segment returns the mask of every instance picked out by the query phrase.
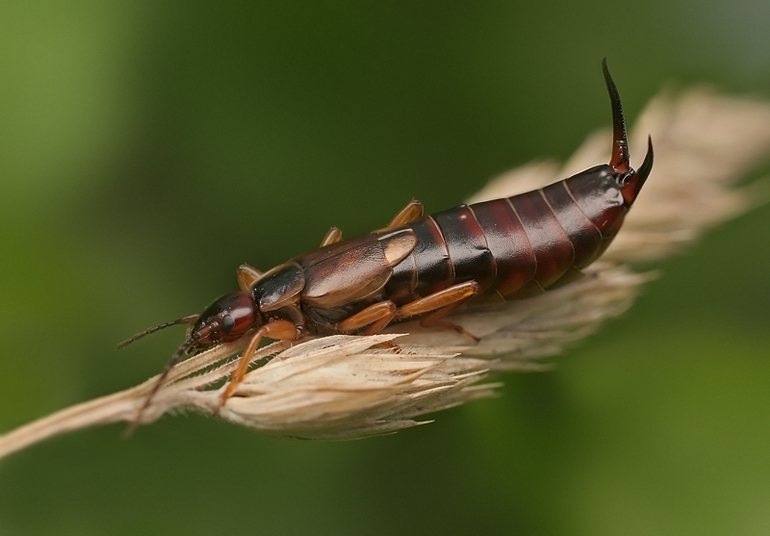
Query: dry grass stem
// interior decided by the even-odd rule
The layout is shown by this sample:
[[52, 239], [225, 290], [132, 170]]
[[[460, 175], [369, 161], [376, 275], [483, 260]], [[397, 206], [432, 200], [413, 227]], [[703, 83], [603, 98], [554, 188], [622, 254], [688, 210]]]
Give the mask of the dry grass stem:
[[[598, 330], [604, 322], [628, 309], [651, 275], [635, 273], [629, 266], [633, 262], [657, 260], [680, 250], [709, 228], [756, 205], [758, 187], [736, 187], [737, 181], [770, 154], [770, 105], [763, 102], [723, 97], [706, 90], [695, 90], [676, 97], [665, 94], [652, 101], [633, 130], [631, 141], [632, 156], [642, 156], [648, 132], [655, 143], [656, 160], [653, 172], [617, 239], [601, 260], [590, 267], [582, 280], [524, 301], [472, 306], [457, 312], [451, 320], [482, 339], [477, 344], [459, 333], [421, 328], [416, 322], [396, 324], [387, 333], [371, 336], [335, 336], [303, 341], [299, 344], [275, 343], [260, 349], [252, 361], [257, 364], [222, 409], [219, 416], [234, 423], [281, 436], [322, 439], [350, 439], [382, 434], [429, 422], [418, 418], [468, 401], [493, 395], [496, 384], [478, 382], [492, 372], [549, 368], [543, 361]], [[211, 415], [235, 365], [233, 358], [242, 347], [236, 343], [215, 347], [177, 365], [142, 416], [140, 425], [153, 422], [172, 409], [185, 408]], [[52, 436], [92, 425], [134, 420], [156, 381], [157, 376], [134, 388], [68, 408], [0, 437], [0, 457]], [[609, 132], [600, 132], [590, 137], [563, 168], [549, 163], [529, 164], [492, 181], [472, 202], [511, 195], [537, 188], [608, 159]]]

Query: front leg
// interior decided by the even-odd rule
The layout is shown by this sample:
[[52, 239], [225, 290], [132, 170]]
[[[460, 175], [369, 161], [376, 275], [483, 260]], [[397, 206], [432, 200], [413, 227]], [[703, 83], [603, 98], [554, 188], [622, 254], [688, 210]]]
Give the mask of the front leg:
[[259, 328], [252, 336], [240, 359], [237, 369], [232, 373], [230, 381], [222, 395], [215, 413], [216, 415], [226, 402], [233, 394], [243, 379], [248, 369], [251, 359], [254, 355], [262, 339], [266, 338], [278, 340], [297, 340], [301, 335], [301, 329], [290, 321], [281, 319], [271, 321]]

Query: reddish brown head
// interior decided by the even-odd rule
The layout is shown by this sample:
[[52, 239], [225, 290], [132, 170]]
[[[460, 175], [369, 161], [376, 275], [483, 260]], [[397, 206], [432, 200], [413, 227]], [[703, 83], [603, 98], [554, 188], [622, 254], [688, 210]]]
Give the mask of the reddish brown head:
[[257, 306], [251, 295], [243, 292], [234, 292], [223, 296], [212, 303], [199, 315], [191, 315], [155, 326], [137, 334], [119, 344], [117, 348], [122, 348], [135, 341], [147, 335], [170, 326], [180, 324], [193, 324], [186, 340], [173, 355], [162, 372], [159, 380], [144, 405], [144, 409], [160, 387], [171, 368], [187, 353], [199, 349], [204, 349], [219, 343], [235, 341], [241, 337], [252, 327], [257, 327], [262, 324], [262, 319]]
[[141, 408], [134, 424], [129, 429], [129, 434], [140, 421], [141, 415], [147, 408], [165, 380], [173, 366], [181, 359], [184, 354], [197, 349], [203, 349], [218, 343], [234, 341], [240, 338], [249, 330], [262, 324], [262, 318], [259, 309], [251, 295], [243, 292], [234, 292], [223, 296], [212, 303], [199, 315], [191, 315], [155, 326], [135, 335], [119, 344], [117, 348], [122, 348], [135, 341], [147, 335], [170, 326], [180, 324], [193, 324], [187, 339], [176, 351], [166, 365], [159, 378]]
[[225, 295], [215, 301], [206, 308], [196, 320], [191, 331], [189, 339], [196, 339], [195, 347], [206, 347], [217, 343], [235, 341], [244, 335], [248, 330], [261, 324], [261, 317], [256, 304], [251, 295], [243, 292], [234, 292]]
[[133, 342], [157, 331], [177, 324], [194, 324], [183, 346], [185, 352], [193, 348], [204, 348], [219, 343], [237, 340], [247, 331], [253, 327], [258, 327], [262, 323], [258, 307], [250, 294], [239, 292], [233, 292], [225, 295], [214, 301], [199, 315], [190, 315], [149, 328], [120, 343], [117, 348], [121, 349]]

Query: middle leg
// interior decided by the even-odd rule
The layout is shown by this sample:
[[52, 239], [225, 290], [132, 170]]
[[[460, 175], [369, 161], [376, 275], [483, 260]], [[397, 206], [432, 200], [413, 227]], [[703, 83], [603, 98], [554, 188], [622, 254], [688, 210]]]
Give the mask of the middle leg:
[[422, 203], [419, 201], [414, 199], [397, 213], [386, 227], [381, 230], [384, 231], [391, 230], [412, 222], [422, 217], [424, 209]]

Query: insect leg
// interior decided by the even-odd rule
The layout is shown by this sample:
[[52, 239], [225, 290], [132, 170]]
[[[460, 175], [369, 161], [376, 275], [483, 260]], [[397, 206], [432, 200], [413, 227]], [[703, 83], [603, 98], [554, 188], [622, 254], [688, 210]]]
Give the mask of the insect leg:
[[342, 239], [342, 232], [339, 228], [335, 227], [331, 227], [324, 237], [320, 245], [322, 247], [338, 242]]
[[385, 231], [393, 229], [412, 222], [423, 216], [423, 206], [421, 202], [413, 199], [402, 209], [397, 213], [388, 225], [382, 230]]
[[452, 322], [440, 319], [450, 313], [458, 306], [462, 303], [462, 301], [458, 301], [447, 306], [437, 310], [427, 316], [420, 321], [421, 326], [430, 328], [433, 327], [437, 327], [454, 331], [462, 335], [464, 335], [472, 339], [476, 342], [480, 342], [480, 338], [465, 329], [461, 326]]
[[237, 369], [232, 373], [230, 381], [220, 399], [216, 412], [220, 409], [233, 394], [238, 386], [242, 381], [247, 371], [251, 358], [258, 348], [261, 341], [264, 337], [277, 340], [296, 340], [300, 335], [300, 331], [293, 323], [287, 320], [274, 320], [259, 328], [252, 336], [240, 359]]
[[422, 314], [433, 312], [450, 305], [456, 304], [477, 294], [479, 290], [479, 284], [472, 280], [454, 285], [448, 288], [418, 299], [403, 306], [396, 313], [396, 319], [401, 319]]
[[254, 283], [262, 277], [263, 273], [257, 269], [249, 265], [244, 263], [237, 270], [237, 278], [240, 289], [244, 292], [249, 293]]
[[470, 280], [453, 286], [416, 300], [401, 307], [396, 313], [396, 319], [401, 319], [422, 314], [431, 313], [420, 322], [425, 327], [439, 326], [444, 328], [451, 329], [478, 341], [478, 337], [470, 333], [460, 326], [445, 320], [439, 320], [451, 312], [466, 300], [477, 294], [480, 287], [476, 281]]
[[397, 309], [396, 305], [391, 301], [383, 301], [371, 305], [343, 320], [337, 324], [336, 328], [343, 332], [350, 332], [358, 330], [368, 326], [366, 333], [368, 335], [374, 334], [384, 329], [393, 318]]

